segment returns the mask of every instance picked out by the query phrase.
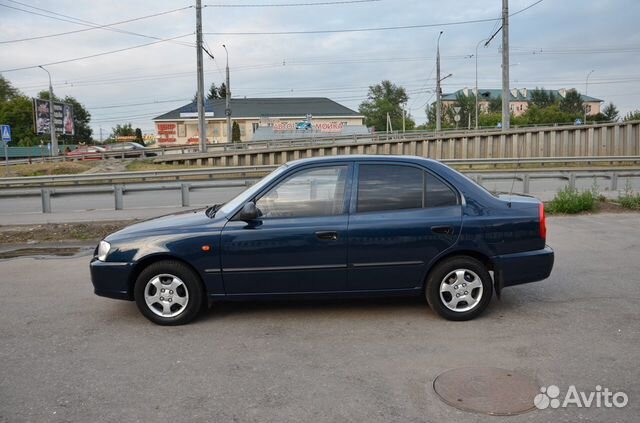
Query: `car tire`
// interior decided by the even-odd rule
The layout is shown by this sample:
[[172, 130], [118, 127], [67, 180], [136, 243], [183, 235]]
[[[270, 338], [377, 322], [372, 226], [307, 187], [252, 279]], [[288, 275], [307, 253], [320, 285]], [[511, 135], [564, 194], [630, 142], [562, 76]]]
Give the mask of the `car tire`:
[[493, 289], [492, 278], [483, 263], [471, 257], [465, 256], [455, 256], [447, 259], [436, 265], [430, 272], [427, 278], [425, 293], [428, 304], [438, 315], [452, 321], [464, 321], [472, 319], [481, 314], [489, 304], [492, 296]]
[[153, 263], [142, 270], [136, 280], [134, 288], [134, 295], [137, 306], [145, 317], [156, 324], [170, 326], [186, 324], [193, 320], [204, 307], [205, 293], [199, 276], [189, 267], [182, 262], [171, 260], [166, 260]]

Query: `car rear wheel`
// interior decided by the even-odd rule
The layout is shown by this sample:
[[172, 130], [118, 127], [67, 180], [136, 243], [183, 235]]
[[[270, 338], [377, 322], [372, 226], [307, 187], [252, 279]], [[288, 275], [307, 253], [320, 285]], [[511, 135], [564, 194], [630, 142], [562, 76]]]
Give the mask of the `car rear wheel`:
[[465, 256], [459, 256], [448, 259], [435, 266], [427, 278], [426, 297], [431, 308], [439, 315], [449, 320], [462, 321], [472, 319], [481, 314], [488, 305], [492, 295], [492, 279], [485, 266], [479, 261], [473, 258]]
[[198, 276], [191, 268], [178, 261], [162, 261], [151, 264], [142, 271], [136, 281], [134, 291], [135, 299], [138, 307], [143, 315], [153, 322], [160, 325], [181, 325], [192, 321], [203, 307], [204, 292]]

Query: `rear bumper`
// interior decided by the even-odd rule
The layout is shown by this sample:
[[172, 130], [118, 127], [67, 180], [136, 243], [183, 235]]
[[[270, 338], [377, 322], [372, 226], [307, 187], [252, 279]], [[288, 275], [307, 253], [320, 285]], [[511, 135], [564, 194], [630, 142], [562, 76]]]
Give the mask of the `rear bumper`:
[[542, 280], [548, 278], [552, 270], [554, 262], [554, 251], [547, 245], [544, 249], [504, 255], [492, 257], [496, 279], [496, 285], [498, 290], [504, 287], [533, 282]]
[[133, 300], [133, 294], [129, 282], [133, 266], [129, 263], [109, 262], [102, 262], [94, 258], [90, 264], [91, 281], [94, 287], [95, 294], [100, 296], [117, 299], [129, 300]]

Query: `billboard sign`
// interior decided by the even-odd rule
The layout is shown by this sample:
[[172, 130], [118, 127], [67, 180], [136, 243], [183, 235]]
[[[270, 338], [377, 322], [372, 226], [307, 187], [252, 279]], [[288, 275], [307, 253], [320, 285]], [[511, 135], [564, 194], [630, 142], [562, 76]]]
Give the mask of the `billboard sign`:
[[176, 141], [177, 128], [177, 124], [173, 123], [157, 123], [156, 126], [158, 137], [158, 142], [162, 144], [167, 143], [175, 143]]
[[[74, 135], [75, 131], [73, 118], [74, 114], [72, 105], [53, 101], [53, 117], [56, 133], [62, 135]], [[34, 120], [34, 131], [38, 134], [46, 134], [50, 133], [50, 119], [51, 117], [49, 100], [33, 98]]]

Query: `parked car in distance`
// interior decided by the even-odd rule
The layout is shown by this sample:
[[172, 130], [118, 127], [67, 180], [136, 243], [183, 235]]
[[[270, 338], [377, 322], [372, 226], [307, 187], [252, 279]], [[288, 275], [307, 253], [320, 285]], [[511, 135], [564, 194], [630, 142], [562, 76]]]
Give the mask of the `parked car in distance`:
[[312, 125], [311, 122], [305, 121], [301, 121], [303, 122], [297, 122], [295, 126], [296, 130], [310, 130], [312, 129]]
[[424, 295], [431, 308], [442, 317], [452, 320], [466, 320], [476, 317], [488, 306], [494, 290], [499, 294], [504, 287], [542, 280], [549, 276], [554, 262], [554, 251], [546, 245], [546, 222], [543, 204], [535, 198], [518, 195], [494, 195], [460, 173], [439, 162], [417, 157], [395, 156], [339, 156], [298, 160], [285, 164], [225, 204], [166, 216], [132, 225], [108, 236], [98, 244], [90, 264], [91, 276], [96, 295], [135, 301], [144, 316], [161, 326], [188, 323], [204, 308], [216, 301], [244, 299], [373, 296]]
[[85, 160], [98, 160], [102, 159], [101, 153], [103, 153], [107, 150], [101, 146], [90, 145], [86, 146], [78, 146], [75, 150], [65, 153], [66, 156], [71, 157], [76, 157], [83, 156], [82, 159]]
[[158, 155], [154, 152], [149, 152], [147, 147], [135, 142], [121, 142], [119, 143], [107, 144], [104, 146], [107, 152], [123, 152], [125, 157], [139, 157], [143, 154], [148, 157], [152, 157]]

